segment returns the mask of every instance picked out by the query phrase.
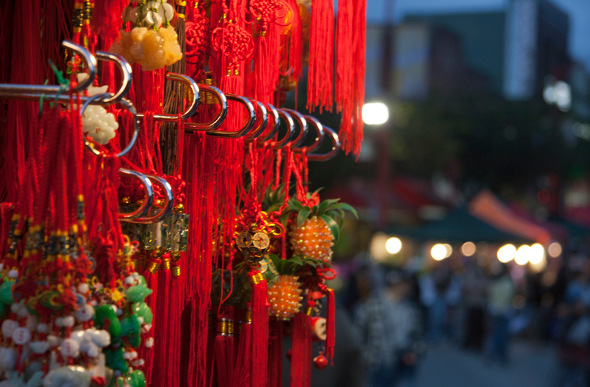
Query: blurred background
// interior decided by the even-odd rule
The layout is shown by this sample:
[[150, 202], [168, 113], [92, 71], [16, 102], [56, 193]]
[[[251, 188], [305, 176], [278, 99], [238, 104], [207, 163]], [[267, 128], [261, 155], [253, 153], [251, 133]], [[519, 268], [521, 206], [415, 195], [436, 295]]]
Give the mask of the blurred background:
[[[310, 164], [311, 189], [323, 187], [323, 198], [339, 198], [358, 209], [359, 219], [348, 219], [332, 260], [339, 277], [333, 284], [339, 301], [335, 366], [314, 374], [314, 386], [590, 386], [590, 38], [590, 0], [367, 0], [366, 104], [363, 110], [365, 136], [359, 160], [342, 155], [329, 162]], [[323, 123], [338, 128], [338, 117], [327, 113], [320, 116]]]

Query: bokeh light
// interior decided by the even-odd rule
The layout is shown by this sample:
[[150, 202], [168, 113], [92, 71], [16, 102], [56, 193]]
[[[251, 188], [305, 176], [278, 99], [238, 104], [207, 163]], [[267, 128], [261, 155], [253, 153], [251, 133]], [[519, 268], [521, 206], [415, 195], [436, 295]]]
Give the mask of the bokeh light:
[[544, 261], [545, 253], [544, 247], [540, 243], [535, 243], [530, 247], [530, 251], [529, 262], [534, 265], [537, 265]]
[[443, 244], [439, 243], [434, 245], [431, 249], [431, 255], [434, 260], [439, 261], [440, 261], [449, 257], [452, 253], [452, 247], [448, 244]]
[[476, 245], [472, 242], [469, 241], [464, 243], [463, 244], [461, 247], [461, 251], [463, 255], [468, 257], [474, 255], [476, 251]]
[[517, 249], [515, 257], [515, 262], [519, 265], [525, 265], [529, 262], [531, 253], [531, 247], [527, 245], [522, 245]]
[[362, 108], [362, 119], [365, 124], [370, 125], [382, 125], [386, 123], [389, 119], [389, 111], [388, 106], [381, 102], [370, 102], [364, 104]]
[[558, 242], [553, 242], [548, 246], [547, 251], [548, 255], [553, 258], [555, 258], [561, 255], [562, 251], [562, 247], [560, 243]]
[[503, 263], [506, 263], [514, 259], [517, 251], [515, 246], [511, 244], [507, 244], [498, 249], [497, 256], [498, 260]]
[[388, 253], [391, 254], [395, 254], [402, 250], [402, 243], [400, 239], [396, 237], [392, 237], [388, 239], [387, 238], [386, 244], [385, 246]]

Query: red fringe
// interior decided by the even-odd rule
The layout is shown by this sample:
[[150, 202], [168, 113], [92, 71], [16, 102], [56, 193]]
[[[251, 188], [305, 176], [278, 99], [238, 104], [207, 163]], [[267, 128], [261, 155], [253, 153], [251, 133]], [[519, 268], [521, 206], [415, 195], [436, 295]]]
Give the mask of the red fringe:
[[15, 207], [13, 203], [0, 203], [0, 262], [3, 261], [4, 256], [8, 247], [6, 242], [8, 236], [8, 232], [11, 220], [14, 213]]
[[297, 313], [292, 320], [293, 329], [291, 353], [291, 362], [290, 387], [309, 387], [311, 383], [311, 317], [304, 313]]
[[249, 72], [246, 79], [247, 85], [248, 95], [260, 102], [271, 103], [274, 101], [274, 92], [279, 84], [280, 64], [280, 56], [276, 54], [279, 50], [279, 43], [280, 45], [278, 26], [274, 23], [270, 23], [268, 30], [266, 34], [255, 39], [255, 49], [253, 57], [253, 71]]
[[286, 0], [285, 4], [289, 11], [287, 14], [291, 16], [285, 22], [285, 28], [287, 33], [282, 34], [282, 56], [281, 74], [294, 81], [298, 80], [301, 75], [303, 67], [303, 36], [302, 31], [301, 18], [299, 10], [299, 6], [296, 0]]
[[[26, 169], [26, 149], [37, 149], [30, 146], [38, 135], [34, 130], [39, 127], [38, 121], [39, 103], [25, 101], [9, 100], [7, 104], [7, 119], [0, 129], [0, 152], [4, 161], [0, 167], [0, 197], [2, 201], [16, 202], [18, 198], [18, 188], [23, 182]], [[41, 26], [41, 1], [37, 0], [14, 2], [12, 17], [13, 29], [6, 35], [6, 39], [12, 39], [12, 51], [10, 55], [10, 76], [8, 82], [22, 84], [43, 84], [45, 79], [54, 79], [42, 49], [40, 28], [31, 28], [31, 26]], [[25, 58], [34, 58], [34, 60], [22, 60]], [[60, 42], [49, 42], [56, 45]]]
[[332, 289], [328, 289], [327, 300], [327, 311], [326, 315], [327, 325], [327, 336], [325, 344], [325, 352], [326, 356], [333, 366], [334, 349], [335, 345], [335, 305], [334, 294]]
[[282, 387], [283, 369], [283, 322], [279, 320], [274, 319], [270, 321], [269, 348], [268, 361], [268, 387]]
[[232, 374], [234, 371], [234, 341], [233, 332], [227, 331], [227, 326], [225, 332], [220, 331], [220, 326], [228, 323], [233, 325], [233, 317], [231, 313], [225, 309], [218, 315], [217, 322], [217, 334], [214, 340], [214, 348], [215, 364], [217, 379], [217, 387], [230, 387], [232, 380]]
[[[120, 0], [100, 1], [95, 1], [92, 23], [92, 31], [96, 33], [101, 40], [103, 49], [108, 49], [117, 38], [122, 25], [121, 15], [124, 9], [129, 3], [127, 0]], [[134, 76], [136, 74], [134, 70]]]
[[347, 154], [352, 153], [358, 156], [360, 151], [361, 142], [363, 137], [362, 106], [364, 102], [364, 82], [365, 74], [366, 4], [366, 0], [340, 0], [338, 6], [337, 24], [336, 71], [336, 97], [337, 111], [342, 112], [342, 117], [339, 135], [342, 142], [342, 148]]
[[315, 107], [319, 107], [320, 113], [324, 108], [332, 112], [334, 85], [334, 70], [333, 66], [334, 60], [334, 13], [332, 0], [314, 0], [312, 6], [312, 11], [310, 37], [308, 82], [307, 109], [311, 110]]
[[[268, 287], [265, 280], [261, 280], [260, 282], [252, 281], [252, 295], [251, 299], [252, 307], [252, 371], [251, 375], [252, 387], [265, 387], [267, 382], [268, 352], [269, 307], [268, 296]], [[260, 273], [257, 271], [251, 274], [252, 276]]]
[[251, 386], [251, 376], [252, 368], [251, 370], [252, 360], [252, 321], [246, 321], [246, 316], [244, 316], [240, 325], [239, 341], [236, 360], [235, 363], [235, 370], [233, 374], [232, 387], [247, 387]]

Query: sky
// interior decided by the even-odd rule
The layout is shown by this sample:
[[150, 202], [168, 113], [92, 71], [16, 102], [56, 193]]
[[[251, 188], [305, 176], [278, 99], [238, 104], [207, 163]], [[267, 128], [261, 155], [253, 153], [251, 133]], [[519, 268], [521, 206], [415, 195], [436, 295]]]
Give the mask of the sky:
[[[394, 15], [396, 21], [401, 20], [406, 13], [413, 12], [453, 12], [481, 10], [502, 10], [510, 0], [367, 0], [367, 19], [369, 23], [381, 21], [388, 16]], [[571, 56], [584, 64], [590, 72], [590, 0], [550, 0], [570, 15], [570, 37], [569, 48]]]

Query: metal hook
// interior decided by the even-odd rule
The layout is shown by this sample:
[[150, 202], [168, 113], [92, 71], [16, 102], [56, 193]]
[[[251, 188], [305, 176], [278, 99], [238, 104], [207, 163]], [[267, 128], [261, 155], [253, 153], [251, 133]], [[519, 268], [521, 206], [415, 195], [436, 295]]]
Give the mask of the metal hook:
[[[96, 51], [96, 57], [97, 59], [115, 62], [120, 71], [122, 78], [122, 82], [120, 87], [111, 97], [100, 100], [93, 100], [91, 104], [96, 104], [105, 105], [117, 102], [123, 98], [128, 92], [131, 86], [132, 75], [132, 69], [129, 63], [120, 55], [102, 51]], [[36, 92], [34, 93], [26, 93], [20, 94], [15, 98], [28, 99], [33, 99], [48, 98], [59, 101], [59, 102], [70, 103], [71, 99], [69, 93], [56, 95], [47, 94], [43, 92]], [[84, 103], [91, 97], [84, 96], [80, 96], [80, 102]], [[83, 83], [88, 82], [85, 79]]]
[[153, 186], [149, 178], [143, 174], [137, 171], [121, 168], [119, 170], [120, 173], [138, 178], [143, 184], [144, 191], [146, 196], [141, 205], [141, 206], [132, 212], [128, 213], [119, 213], [118, 215], [120, 220], [127, 222], [131, 221], [134, 219], [147, 215], [153, 203]]
[[[4, 97], [30, 99], [39, 99], [41, 95], [56, 95], [63, 92], [72, 93], [82, 92], [92, 85], [96, 75], [97, 62], [95, 57], [87, 50], [83, 47], [66, 40], [63, 40], [62, 46], [71, 50], [81, 56], [86, 65], [88, 75], [87, 79], [77, 84], [65, 92], [62, 85], [39, 85], [17, 84], [0, 84], [0, 97]], [[33, 96], [27, 95], [32, 93]]]
[[309, 153], [315, 151], [320, 145], [324, 137], [324, 133], [323, 126], [319, 120], [312, 116], [304, 115], [303, 117], [305, 118], [311, 128], [312, 127], [316, 133], [316, 137], [312, 145], [295, 148], [297, 150], [304, 150]]
[[[123, 105], [126, 109], [132, 113], [134, 119], [135, 125], [134, 132], [130, 142], [122, 151], [117, 154], [117, 157], [122, 157], [130, 151], [134, 145], [137, 139], [139, 133], [140, 127], [139, 122], [137, 118], [137, 113], [135, 108], [133, 104], [128, 100], [124, 98], [117, 102]], [[98, 94], [88, 98], [82, 106], [80, 110], [80, 116], [83, 116], [85, 109], [95, 100], [101, 100], [106, 97], [107, 98], [111, 97], [113, 93], [106, 93], [102, 94]], [[91, 152], [97, 156], [99, 156], [100, 152], [92, 147], [86, 140], [85, 145]]]
[[254, 124], [256, 120], [256, 114], [254, 106], [248, 98], [241, 96], [233, 94], [227, 93], [226, 96], [228, 100], [233, 100], [241, 103], [245, 106], [248, 111], [248, 120], [245, 126], [239, 130], [234, 132], [232, 131], [207, 131], [207, 135], [215, 136], [219, 137], [236, 138], [242, 137], [249, 133]]
[[293, 135], [295, 126], [294, 122], [291, 116], [282, 109], [277, 109], [278, 111], [279, 117], [283, 119], [283, 121], [287, 123], [287, 131], [284, 137], [276, 142], [273, 148], [276, 149], [283, 148], [291, 139]]
[[122, 77], [122, 82], [121, 86], [115, 93], [112, 97], [102, 100], [101, 103], [106, 104], [117, 102], [123, 98], [128, 92], [131, 86], [132, 76], [132, 68], [130, 64], [121, 56], [117, 54], [112, 53], [103, 51], [96, 51], [96, 58], [108, 61], [114, 62], [119, 69]]
[[261, 102], [250, 99], [252, 102], [256, 102], [256, 103], [261, 114], [261, 122], [259, 126], [250, 133], [247, 139], [252, 140], [256, 138], [262, 134], [265, 130], [267, 126], [268, 122], [268, 113], [266, 108]]
[[338, 134], [332, 129], [326, 126], [323, 126], [324, 133], [327, 133], [331, 137], [332, 141], [332, 149], [328, 153], [322, 154], [308, 154], [308, 161], [326, 161], [331, 159], [335, 157], [337, 153], [340, 148], [340, 143]]
[[[166, 79], [171, 80], [178, 81], [185, 84], [191, 89], [193, 98], [186, 111], [181, 114], [181, 119], [185, 120], [194, 115], [198, 106], [200, 102], [200, 93], [199, 86], [192, 78], [184, 74], [174, 73], [171, 72], [166, 74]], [[178, 116], [175, 114], [156, 114], [152, 117], [155, 121], [174, 122], [178, 121]], [[137, 115], [139, 118], [143, 118], [145, 114], [141, 113]]]
[[228, 108], [226, 95], [219, 89], [213, 86], [201, 84], [198, 84], [199, 88], [206, 91], [210, 92], [216, 95], [217, 98], [221, 107], [220, 111], [217, 115], [211, 122], [207, 123], [200, 123], [186, 122], [184, 128], [185, 132], [200, 131], [210, 131], [215, 129], [226, 119], [227, 113]]
[[302, 114], [294, 110], [286, 108], [281, 109], [284, 110], [294, 117], [297, 122], [300, 129], [298, 134], [296, 138], [291, 141], [294, 147], [300, 146], [308, 132], [308, 125], [306, 120]]
[[[261, 143], [269, 140], [275, 136], [279, 129], [280, 123], [280, 119], [278, 111], [273, 105], [269, 104], [267, 104], [268, 107], [273, 119], [273, 123], [272, 130], [266, 135], [261, 138], [260, 139]], [[264, 134], [262, 133], [259, 135], [261, 136]]]
[[128, 221], [126, 222], [133, 223], [140, 223], [145, 224], [158, 223], [169, 215], [173, 208], [174, 202], [174, 197], [173, 190], [171, 186], [168, 181], [163, 178], [159, 176], [147, 174], [146, 177], [155, 183], [161, 186], [165, 190], [166, 194], [164, 198], [165, 203], [160, 211], [153, 215], [134, 219]]

